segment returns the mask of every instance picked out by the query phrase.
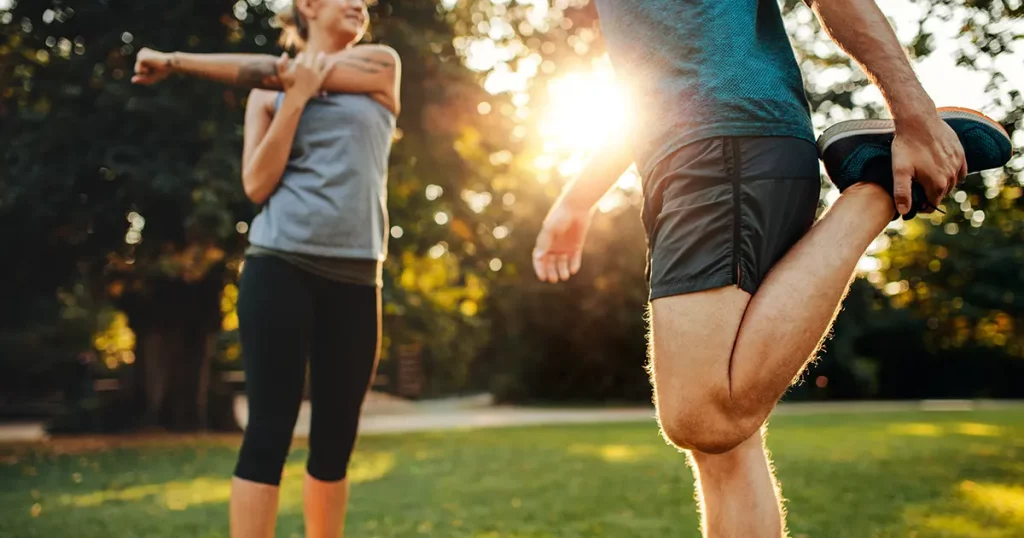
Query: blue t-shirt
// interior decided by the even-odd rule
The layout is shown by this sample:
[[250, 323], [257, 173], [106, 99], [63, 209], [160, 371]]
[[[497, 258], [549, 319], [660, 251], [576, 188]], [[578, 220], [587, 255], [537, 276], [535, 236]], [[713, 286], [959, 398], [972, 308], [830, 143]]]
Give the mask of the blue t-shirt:
[[634, 153], [639, 170], [646, 178], [659, 162], [686, 144], [718, 136], [789, 136], [815, 141], [802, 79], [776, 0], [596, 0], [607, 48], [620, 80], [636, 102], [638, 111], [633, 127]]

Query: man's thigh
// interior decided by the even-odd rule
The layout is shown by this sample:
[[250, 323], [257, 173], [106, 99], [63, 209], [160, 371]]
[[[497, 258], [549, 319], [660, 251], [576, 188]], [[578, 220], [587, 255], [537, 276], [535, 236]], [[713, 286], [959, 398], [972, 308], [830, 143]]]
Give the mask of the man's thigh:
[[815, 146], [807, 141], [785, 137], [723, 138], [706, 139], [683, 147], [656, 168], [645, 184], [645, 227], [649, 243], [648, 275], [651, 301], [651, 365], [657, 400], [664, 402], [667, 396], [696, 401], [722, 390], [728, 398], [731, 358], [748, 304], [768, 272], [810, 228], [815, 217], [820, 183]]
[[740, 326], [751, 295], [736, 286], [731, 286], [655, 299], [651, 304], [650, 367], [656, 402], [666, 412], [687, 405], [704, 406], [710, 399], [728, 394], [730, 362]]

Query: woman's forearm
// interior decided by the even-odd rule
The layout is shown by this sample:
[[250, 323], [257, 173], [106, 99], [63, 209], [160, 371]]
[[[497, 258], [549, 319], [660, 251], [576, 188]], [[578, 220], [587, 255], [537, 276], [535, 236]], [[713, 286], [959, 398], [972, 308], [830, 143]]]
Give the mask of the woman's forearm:
[[282, 86], [277, 73], [277, 58], [271, 55], [234, 53], [230, 54], [200, 54], [176, 52], [170, 55], [170, 65], [173, 72], [226, 84], [249, 88], [258, 88], [272, 90], [280, 90]]
[[260, 142], [252, 156], [244, 165], [243, 174], [243, 186], [246, 194], [254, 203], [263, 204], [277, 188], [284, 173], [290, 154], [294, 138], [306, 101], [286, 94], [271, 123], [267, 133]]
[[[397, 56], [391, 50], [378, 47], [360, 47], [359, 50], [348, 51], [330, 60], [331, 70], [321, 86], [324, 91], [332, 93], [356, 93], [377, 95], [385, 101], [397, 112], [397, 87], [399, 64]], [[172, 72], [251, 89], [282, 90], [282, 83], [278, 75], [278, 58], [270, 55], [237, 53], [219, 54], [200, 54], [177, 52], [170, 54], [168, 62]]]

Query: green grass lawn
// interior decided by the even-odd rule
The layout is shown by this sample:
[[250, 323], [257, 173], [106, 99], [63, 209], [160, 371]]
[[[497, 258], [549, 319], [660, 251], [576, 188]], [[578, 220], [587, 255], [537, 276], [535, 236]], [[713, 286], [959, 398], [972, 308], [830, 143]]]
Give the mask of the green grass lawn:
[[[434, 536], [487, 538], [658, 537], [697, 536], [691, 477], [682, 457], [660, 440], [652, 424], [622, 424], [488, 430], [393, 436], [367, 436], [360, 441], [350, 474], [355, 486], [347, 533], [353, 538]], [[788, 502], [792, 535], [823, 538], [912, 537], [1016, 538], [1024, 536], [1024, 409], [987, 412], [792, 416], [773, 419], [769, 441]], [[99, 450], [83, 442], [54, 442], [46, 448], [0, 448], [0, 537], [227, 537], [226, 506], [238, 437], [202, 440], [166, 438], [162, 441]], [[297, 446], [285, 471], [278, 537], [302, 537], [300, 489], [306, 448]]]

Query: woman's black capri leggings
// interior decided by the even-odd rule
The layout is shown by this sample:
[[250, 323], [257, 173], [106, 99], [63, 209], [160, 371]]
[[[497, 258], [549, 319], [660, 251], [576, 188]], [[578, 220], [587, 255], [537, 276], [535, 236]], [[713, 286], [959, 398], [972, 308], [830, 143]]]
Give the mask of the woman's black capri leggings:
[[235, 475], [245, 480], [272, 485], [279, 484], [302, 399], [308, 358], [312, 412], [307, 471], [314, 478], [324, 481], [339, 481], [345, 477], [356, 436], [360, 411], [376, 367], [380, 337], [380, 293], [378, 287], [337, 282], [315, 275], [273, 256], [249, 256], [246, 261], [241, 278], [238, 312], [249, 415]]

